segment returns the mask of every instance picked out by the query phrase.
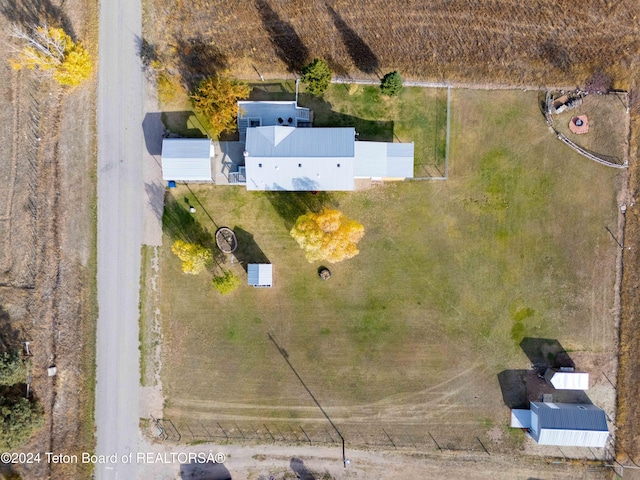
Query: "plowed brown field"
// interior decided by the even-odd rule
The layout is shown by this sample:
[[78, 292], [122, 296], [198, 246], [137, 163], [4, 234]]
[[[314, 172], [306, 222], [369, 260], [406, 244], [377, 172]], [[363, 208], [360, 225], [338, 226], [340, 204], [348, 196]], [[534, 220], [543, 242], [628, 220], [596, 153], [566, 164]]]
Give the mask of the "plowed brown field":
[[588, 1], [559, 0], [552, 2], [541, 0], [523, 2], [511, 0], [474, 1], [371, 0], [367, 1], [335, 0], [259, 0], [238, 2], [233, 0], [146, 0], [146, 34], [165, 64], [189, 76], [210, 73], [212, 69], [229, 67], [236, 73], [258, 78], [254, 68], [266, 75], [287, 69], [295, 70], [314, 57], [323, 57], [329, 60], [336, 74], [360, 75], [382, 73], [397, 68], [404, 76], [425, 79], [468, 82], [542, 85], [575, 85], [583, 83], [596, 69], [603, 69], [614, 77], [620, 87], [628, 85], [628, 67], [640, 48], [639, 26], [640, 4], [634, 0]]

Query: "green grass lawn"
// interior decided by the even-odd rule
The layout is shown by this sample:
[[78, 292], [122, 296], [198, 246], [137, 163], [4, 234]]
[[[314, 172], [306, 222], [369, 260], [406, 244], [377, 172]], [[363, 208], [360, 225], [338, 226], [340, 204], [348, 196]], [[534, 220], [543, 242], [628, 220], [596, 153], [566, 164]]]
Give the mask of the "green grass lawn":
[[[182, 275], [179, 260], [170, 253], [170, 237], [165, 238], [161, 263], [161, 278], [164, 343], [163, 385], [167, 400], [166, 416], [215, 419], [222, 415], [244, 415], [248, 418], [322, 418], [268, 336], [271, 332], [305, 382], [338, 422], [360, 421], [374, 415], [378, 422], [426, 424], [454, 441], [505, 423], [508, 415], [496, 376], [501, 370], [528, 367], [528, 360], [518, 345], [524, 336], [555, 338], [568, 349], [601, 352], [611, 348], [616, 339], [612, 316], [615, 244], [605, 229], [617, 226], [616, 194], [620, 179], [619, 173], [578, 156], [551, 135], [539, 111], [535, 93], [456, 90], [452, 92], [452, 118], [450, 178], [447, 182], [404, 182], [358, 192], [333, 194], [256, 193], [237, 187], [193, 186], [172, 191], [180, 206], [197, 205], [194, 220], [211, 233], [220, 225], [239, 230], [249, 250], [244, 259], [267, 258], [274, 267], [274, 286], [270, 289], [250, 288], [243, 267], [226, 265], [244, 278], [238, 291], [223, 297], [211, 288], [211, 274]], [[309, 264], [288, 231], [297, 214], [325, 205], [335, 207], [366, 226], [358, 257], [329, 267], [333, 277], [324, 283], [317, 276], [318, 264]], [[364, 87], [352, 93], [337, 85], [326, 98], [334, 111], [351, 96], [374, 95]], [[439, 93], [406, 89], [406, 100], [437, 102]], [[383, 116], [378, 109], [402, 110], [402, 105], [368, 105], [370, 117]], [[394, 122], [394, 131], [408, 141], [410, 133]], [[365, 118], [364, 112], [345, 109], [341, 114]], [[406, 116], [419, 123], [421, 113]]]

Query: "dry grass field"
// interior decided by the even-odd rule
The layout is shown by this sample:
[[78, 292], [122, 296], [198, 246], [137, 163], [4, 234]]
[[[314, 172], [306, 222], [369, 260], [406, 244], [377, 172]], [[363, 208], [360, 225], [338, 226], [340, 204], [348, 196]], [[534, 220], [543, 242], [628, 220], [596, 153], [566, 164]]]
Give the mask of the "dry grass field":
[[358, 76], [379, 74], [397, 68], [406, 77], [447, 81], [536, 85], [580, 85], [598, 68], [612, 76], [620, 89], [629, 85], [629, 67], [640, 49], [640, 4], [633, 0], [589, 0], [581, 2], [570, 0], [536, 0], [525, 2], [510, 0], [471, 2], [464, 0], [440, 1], [405, 0], [392, 2], [388, 0], [353, 1], [349, 0], [246, 0], [145, 0], [145, 35], [165, 65], [183, 75], [186, 81], [222, 68], [230, 68], [235, 74], [248, 78], [258, 78], [254, 67], [264, 75], [280, 77], [284, 70], [295, 70], [314, 57], [324, 57], [330, 61], [336, 74]]
[[[0, 95], [3, 101], [0, 117], [0, 174], [3, 182], [0, 203], [0, 350], [22, 350], [22, 342], [30, 340], [32, 393], [44, 405], [45, 424], [19, 452], [76, 453], [93, 450], [94, 355], [95, 283], [94, 241], [95, 159], [94, 83], [90, 82], [65, 95], [52, 81], [36, 78], [31, 71], [15, 72], [8, 67], [9, 47], [0, 51]], [[93, 55], [97, 54], [97, 12], [95, 3], [83, 0], [52, 1], [0, 0], [0, 40], [8, 45], [9, 25], [13, 22], [22, 24], [47, 20], [50, 25], [63, 24], [73, 36], [82, 39]], [[0, 474], [16, 473], [27, 479], [57, 479], [88, 478], [91, 474], [91, 465], [55, 465], [45, 462], [22, 465], [0, 465]], [[58, 374], [54, 377], [47, 377], [47, 367], [57, 366]]]
[[[640, 312], [640, 296], [638, 291], [640, 284], [640, 216], [637, 206], [638, 195], [640, 191], [640, 167], [637, 161], [640, 151], [640, 105], [634, 104], [631, 109], [630, 157], [635, 160], [630, 163], [629, 176], [629, 208], [626, 215], [625, 246], [630, 247], [625, 249], [623, 258], [624, 272], [622, 287], [622, 311], [620, 327], [620, 353], [618, 383], [620, 387], [618, 393], [618, 414], [617, 421], [619, 432], [617, 447], [618, 459], [622, 464], [640, 465], [640, 406], [638, 402], [640, 395], [640, 354], [640, 330], [637, 325]], [[628, 471], [632, 474], [631, 478], [640, 478], [637, 470], [625, 470], [625, 478]]]
[[[168, 228], [160, 263], [163, 342], [162, 379], [166, 401], [164, 415], [174, 423], [185, 442], [246, 436], [268, 440], [268, 435], [304, 443], [307, 434], [316, 442], [335, 441], [335, 434], [292, 370], [292, 366], [351, 444], [453, 449], [501, 452], [522, 448], [523, 434], [506, 428], [509, 414], [498, 377], [501, 372], [528, 368], [532, 361], [519, 345], [524, 336], [557, 339], [581, 367], [592, 371], [591, 399], [613, 415], [615, 393], [606, 378], [615, 370], [616, 331], [613, 312], [616, 245], [605, 228], [617, 226], [616, 193], [621, 181], [620, 173], [584, 159], [551, 136], [536, 103], [536, 93], [454, 91], [450, 178], [448, 182], [407, 182], [349, 194], [305, 195], [251, 193], [235, 187], [194, 186], [173, 191], [166, 208], [173, 218], [184, 217], [188, 203], [197, 206], [193, 225], [201, 236], [223, 225], [234, 228], [242, 246], [237, 259], [266, 258], [274, 264], [274, 288], [256, 290], [245, 285], [225, 298], [213, 291], [208, 273], [195, 277], [181, 274], [179, 263], [169, 250], [172, 229]], [[332, 279], [324, 283], [317, 278], [317, 264], [308, 264], [287, 231], [298, 213], [321, 204], [334, 205], [366, 226], [359, 257], [331, 267]], [[244, 268], [236, 263], [232, 268], [245, 280]]]

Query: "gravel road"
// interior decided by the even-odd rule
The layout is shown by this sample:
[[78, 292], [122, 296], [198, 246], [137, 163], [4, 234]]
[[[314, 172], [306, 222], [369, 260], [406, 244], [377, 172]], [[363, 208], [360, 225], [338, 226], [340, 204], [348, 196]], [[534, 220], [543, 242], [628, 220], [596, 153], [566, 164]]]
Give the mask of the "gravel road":
[[100, 1], [98, 115], [98, 304], [96, 414], [97, 441], [96, 455], [117, 455], [118, 462], [99, 463], [95, 465], [95, 479], [136, 479], [137, 465], [121, 463], [121, 457], [138, 451], [138, 391], [139, 379], [138, 312], [140, 262], [140, 249], [142, 241], [142, 209], [144, 186], [142, 172], [142, 72], [137, 53], [141, 30], [141, 5], [139, 1], [125, 0]]

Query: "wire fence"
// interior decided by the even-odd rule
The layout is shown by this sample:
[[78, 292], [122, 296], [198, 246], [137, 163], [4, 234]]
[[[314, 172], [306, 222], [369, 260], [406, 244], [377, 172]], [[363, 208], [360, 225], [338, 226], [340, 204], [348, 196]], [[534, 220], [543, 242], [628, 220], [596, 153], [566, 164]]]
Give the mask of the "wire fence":
[[593, 152], [590, 151], [578, 145], [563, 134], [556, 130], [551, 113], [553, 100], [551, 91], [546, 92], [544, 108], [544, 114], [546, 122], [555, 133], [560, 140], [578, 153], [593, 161], [609, 167], [621, 169], [628, 168], [628, 160]]
[[[219, 421], [196, 422], [164, 418], [155, 420], [158, 437], [162, 440], [175, 443], [224, 442], [241, 442], [322, 445], [330, 445], [341, 446], [342, 441], [331, 426], [318, 423], [302, 423], [283, 421], [258, 423]], [[489, 454], [492, 448], [489, 441], [473, 436], [466, 438], [462, 435], [448, 438], [440, 438], [423, 427], [409, 426], [377, 426], [349, 424], [340, 426], [340, 430], [348, 445], [362, 447], [372, 446], [393, 449], [407, 447], [443, 451], [477, 451]]]

